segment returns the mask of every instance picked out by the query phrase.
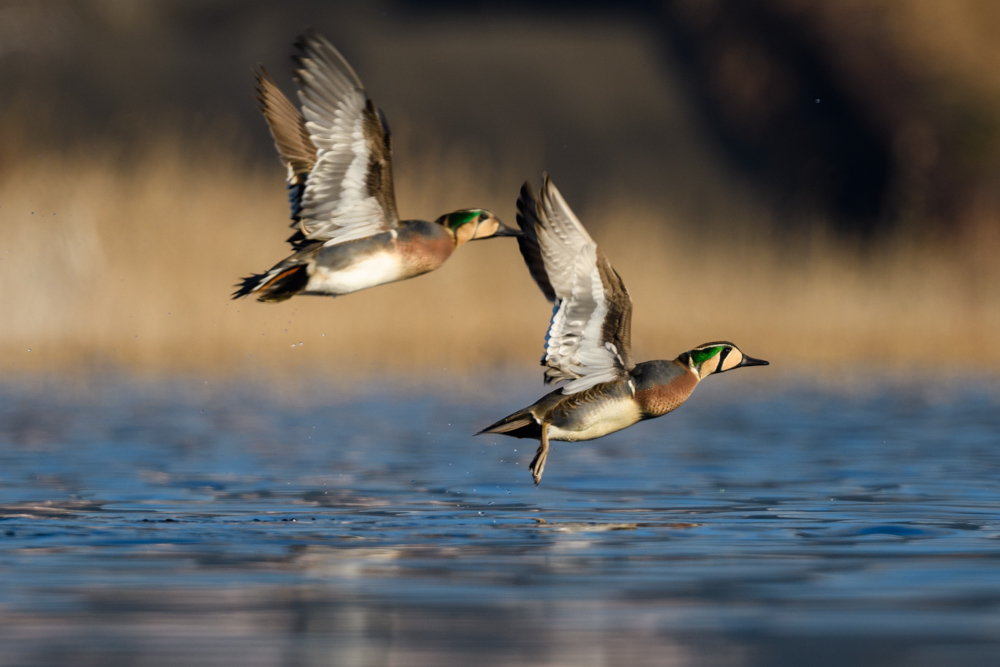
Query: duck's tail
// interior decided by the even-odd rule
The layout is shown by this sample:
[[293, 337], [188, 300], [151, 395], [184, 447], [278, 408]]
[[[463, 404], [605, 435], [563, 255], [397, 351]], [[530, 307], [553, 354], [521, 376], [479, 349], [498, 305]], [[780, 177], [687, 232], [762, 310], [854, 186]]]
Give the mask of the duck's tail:
[[479, 431], [476, 435], [491, 433], [502, 434], [518, 438], [530, 438], [539, 439], [541, 435], [541, 427], [533, 413], [532, 406], [518, 411]]
[[253, 294], [257, 294], [257, 300], [263, 302], [278, 302], [286, 300], [299, 293], [306, 287], [309, 279], [307, 264], [286, 260], [265, 273], [251, 275], [237, 284], [238, 290], [231, 295], [233, 299], [244, 297]]

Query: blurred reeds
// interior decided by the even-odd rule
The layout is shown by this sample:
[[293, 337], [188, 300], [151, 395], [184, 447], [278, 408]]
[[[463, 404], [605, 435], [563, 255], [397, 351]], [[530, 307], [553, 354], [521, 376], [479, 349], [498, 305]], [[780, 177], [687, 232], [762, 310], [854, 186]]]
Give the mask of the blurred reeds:
[[[85, 148], [37, 155], [8, 137], [5, 155], [18, 157], [16, 168], [3, 169], [0, 184], [0, 366], [6, 373], [120, 369], [158, 373], [321, 375], [335, 378], [376, 371], [409, 373], [532, 367], [540, 356], [550, 308], [528, 276], [512, 239], [477, 242], [462, 248], [441, 270], [416, 279], [335, 299], [300, 297], [278, 305], [228, 299], [237, 278], [266, 269], [285, 255], [288, 215], [281, 167], [259, 168], [228, 141], [170, 134], [129, 155]], [[707, 221], [697, 229], [674, 218], [672, 211], [592, 193], [590, 204], [571, 202], [627, 283], [635, 304], [633, 336], [637, 359], [668, 358], [706, 340], [728, 339], [786, 369], [826, 370], [872, 362], [881, 367], [927, 366], [958, 370], [997, 370], [1000, 361], [1000, 271], [995, 221], [984, 221], [980, 231], [962, 238], [902, 235], [860, 245], [815, 232], [795, 239], [779, 232], [766, 212], [733, 208], [730, 220]], [[469, 151], [449, 153], [413, 146], [397, 150], [397, 197], [402, 215], [428, 219], [462, 206], [484, 206], [513, 223], [515, 196], [525, 175]]]

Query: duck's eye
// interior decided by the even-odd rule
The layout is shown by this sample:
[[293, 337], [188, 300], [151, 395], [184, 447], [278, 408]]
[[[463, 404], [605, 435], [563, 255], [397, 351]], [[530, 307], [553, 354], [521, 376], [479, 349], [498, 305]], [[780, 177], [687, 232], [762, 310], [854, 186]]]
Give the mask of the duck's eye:
[[479, 221], [481, 222], [485, 220], [489, 217], [489, 213], [484, 212], [479, 215]]

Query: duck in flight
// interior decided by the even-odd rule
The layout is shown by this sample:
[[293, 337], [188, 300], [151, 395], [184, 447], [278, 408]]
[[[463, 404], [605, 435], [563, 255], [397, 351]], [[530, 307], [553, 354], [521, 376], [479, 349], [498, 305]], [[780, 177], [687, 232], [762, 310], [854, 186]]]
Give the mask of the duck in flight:
[[536, 486], [542, 478], [551, 440], [574, 441], [595, 439], [630, 426], [642, 420], [659, 417], [679, 407], [706, 376], [742, 367], [769, 364], [746, 355], [732, 343], [723, 341], [707, 343], [680, 354], [674, 359], [635, 363], [632, 358], [630, 336], [632, 301], [622, 280], [557, 190], [546, 174], [538, 198], [526, 182], [517, 203], [517, 221], [523, 234], [517, 239], [528, 270], [554, 308], [542, 360], [546, 384], [568, 382], [530, 405], [481, 430], [479, 434], [494, 433], [541, 440], [530, 468]]
[[295, 75], [302, 112], [295, 108], [263, 68], [256, 72], [257, 98], [286, 171], [294, 233], [288, 240], [295, 252], [266, 272], [243, 279], [232, 298], [255, 295], [260, 302], [283, 301], [297, 294], [336, 296], [420, 275], [440, 267], [460, 245], [471, 240], [521, 234], [503, 224], [493, 213], [482, 209], [466, 209], [449, 213], [432, 222], [417, 220], [399, 220], [393, 191], [390, 131], [383, 115], [368, 97], [358, 76], [340, 53], [321, 35], [309, 30], [298, 38]]

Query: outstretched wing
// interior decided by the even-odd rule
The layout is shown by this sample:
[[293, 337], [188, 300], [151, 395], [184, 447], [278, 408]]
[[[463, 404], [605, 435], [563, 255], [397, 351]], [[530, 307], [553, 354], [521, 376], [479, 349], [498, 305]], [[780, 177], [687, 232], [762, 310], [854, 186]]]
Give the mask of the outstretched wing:
[[570, 394], [622, 377], [634, 366], [630, 350], [631, 299], [621, 279], [546, 175], [538, 198], [527, 183], [522, 188], [518, 203], [517, 221], [523, 232], [518, 242], [527, 267], [544, 294], [554, 305], [552, 319], [546, 337], [546, 349], [541, 363], [546, 366], [545, 383], [571, 380], [562, 389], [563, 393]]
[[282, 92], [264, 67], [260, 66], [259, 70], [255, 71], [256, 81], [256, 96], [261, 111], [267, 122], [281, 160], [288, 170], [287, 179], [293, 226], [297, 227], [300, 219], [301, 201], [309, 174], [316, 162], [317, 150], [308, 133], [305, 119]]
[[300, 223], [305, 238], [324, 241], [330, 244], [361, 238], [397, 227], [398, 221], [392, 182], [390, 132], [382, 114], [367, 96], [357, 75], [343, 57], [326, 39], [309, 30], [298, 39], [295, 76], [309, 140], [315, 147], [315, 160], [301, 196]]

